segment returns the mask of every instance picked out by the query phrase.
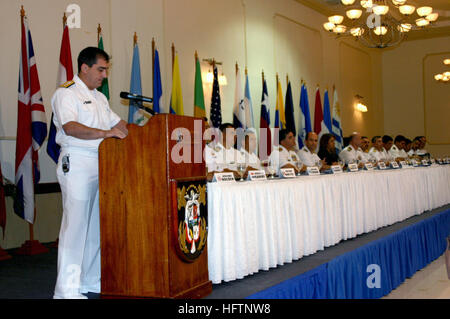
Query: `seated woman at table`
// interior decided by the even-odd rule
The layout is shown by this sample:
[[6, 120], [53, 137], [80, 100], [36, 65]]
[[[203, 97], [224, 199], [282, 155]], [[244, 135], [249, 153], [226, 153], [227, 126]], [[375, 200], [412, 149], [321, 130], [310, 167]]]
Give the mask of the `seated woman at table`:
[[326, 133], [321, 136], [319, 149], [318, 155], [320, 159], [325, 161], [326, 165], [330, 166], [334, 165], [338, 165], [339, 159], [339, 157], [336, 151], [335, 144], [335, 138], [332, 134]]

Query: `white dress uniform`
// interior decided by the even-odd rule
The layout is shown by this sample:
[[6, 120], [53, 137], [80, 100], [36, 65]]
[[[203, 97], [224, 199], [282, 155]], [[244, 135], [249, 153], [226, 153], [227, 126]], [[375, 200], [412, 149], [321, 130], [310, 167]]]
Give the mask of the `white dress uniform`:
[[358, 161], [365, 162], [365, 158], [361, 149], [360, 148], [356, 149], [353, 146], [349, 145], [343, 149], [339, 154], [339, 158], [346, 164], [348, 164], [352, 162], [352, 161], [356, 163]]
[[375, 147], [372, 147], [369, 152], [369, 156], [372, 158], [374, 158], [377, 162], [382, 161], [387, 161], [388, 159], [388, 155], [385, 149], [383, 148], [382, 147], [382, 151], [378, 151]]
[[262, 169], [261, 163], [259, 158], [258, 157], [255, 153], [250, 153], [248, 152], [243, 148], [240, 149], [241, 157], [244, 161], [246, 165], [259, 170]]
[[390, 148], [389, 152], [389, 156], [390, 155], [392, 159], [401, 158], [406, 158], [407, 156], [406, 152], [404, 150], [400, 150], [395, 144]]
[[303, 146], [303, 148], [296, 153], [303, 164], [304, 165], [308, 167], [315, 166], [318, 164], [316, 163], [321, 161], [319, 157], [316, 153], [312, 152], [305, 146]]
[[[100, 276], [101, 272], [100, 255], [99, 200], [98, 177], [98, 147], [103, 139], [85, 140], [66, 135], [63, 129], [63, 125], [69, 122], [74, 121], [89, 127], [98, 129], [109, 130], [120, 122], [120, 117], [111, 110], [105, 96], [96, 90], [90, 90], [76, 74], [73, 81], [66, 82], [62, 87], [57, 89], [51, 100], [54, 116], [53, 121], [57, 129], [56, 142], [61, 146], [61, 150], [56, 171], [62, 194], [63, 206], [63, 215], [59, 234], [57, 276], [54, 298], [84, 298], [80, 293], [94, 292], [100, 293]], [[69, 170], [64, 173], [62, 164], [67, 158], [69, 163]]]
[[295, 168], [296, 164], [295, 161], [299, 161], [299, 158], [295, 151], [291, 151], [286, 149], [286, 148], [281, 145], [278, 145], [280, 146], [274, 148], [274, 149], [270, 155], [269, 159], [270, 163], [271, 166], [276, 168], [277, 170], [277, 174], [281, 176], [281, 172], [280, 170], [284, 165], [289, 164], [293, 165]]
[[204, 152], [205, 150], [205, 161], [207, 168], [208, 172], [216, 171], [220, 172], [226, 169], [237, 171], [237, 167], [238, 163], [244, 163], [244, 159], [242, 157], [241, 152], [234, 148], [230, 148], [226, 149], [221, 143], [217, 143], [216, 145], [212, 146], [206, 146]]

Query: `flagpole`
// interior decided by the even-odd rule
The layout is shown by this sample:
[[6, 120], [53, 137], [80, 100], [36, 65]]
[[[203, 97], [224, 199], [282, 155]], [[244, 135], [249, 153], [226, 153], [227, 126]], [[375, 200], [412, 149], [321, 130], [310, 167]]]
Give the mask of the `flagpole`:
[[97, 33], [97, 46], [98, 46], [100, 38], [100, 33], [101, 35], [102, 29], [100, 23], [98, 24]]
[[264, 71], [262, 71], [262, 83], [264, 86]]
[[174, 68], [175, 52], [175, 47], [173, 42], [172, 45], [171, 49], [172, 55], [172, 75], [173, 73]]
[[153, 36], [152, 39], [152, 84], [153, 82], [152, 89], [152, 95], [153, 97], [155, 93], [154, 90], [154, 83], [153, 83], [155, 76], [154, 63], [155, 65], [155, 47], [156, 49], [155, 40]]
[[[35, 181], [34, 166], [35, 160], [32, 155], [32, 164], [33, 162], [32, 171], [33, 182], [34, 194], [34, 212], [33, 223], [28, 222], [29, 228], [30, 239], [26, 241], [20, 248], [15, 251], [15, 254], [20, 255], [34, 255], [48, 252], [48, 249], [42, 245], [38, 240], [34, 240], [34, 229], [33, 225], [35, 221], [36, 217], [36, 206], [35, 185]], [[25, 11], [22, 4], [20, 12], [21, 19], [22, 25], [26, 16]]]
[[286, 77], [287, 85], [289, 85], [289, 78], [287, 74]]

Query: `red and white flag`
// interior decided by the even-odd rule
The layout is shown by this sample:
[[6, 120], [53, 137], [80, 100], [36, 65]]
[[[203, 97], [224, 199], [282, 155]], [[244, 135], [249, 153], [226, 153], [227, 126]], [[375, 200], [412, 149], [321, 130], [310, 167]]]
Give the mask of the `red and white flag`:
[[[59, 64], [57, 79], [57, 87], [73, 79], [73, 68], [69, 35], [69, 29], [67, 25], [65, 25], [63, 30], [63, 34], [60, 53]], [[53, 160], [57, 164], [60, 152], [60, 146], [55, 142], [56, 134], [56, 127], [53, 121], [53, 114], [52, 112], [49, 134], [47, 145], [47, 153]]]
[[47, 126], [45, 112], [41, 94], [37, 68], [34, 53], [31, 34], [28, 25], [27, 18], [23, 17], [21, 25], [21, 44], [18, 94], [18, 117], [16, 147], [15, 176], [15, 183], [17, 188], [17, 192], [14, 204], [15, 213], [30, 223], [34, 223], [34, 185], [39, 182], [40, 176], [38, 162], [38, 150], [42, 145], [47, 134]]
[[322, 127], [323, 115], [321, 99], [320, 95], [320, 91], [318, 87], [317, 88], [316, 93], [315, 104], [314, 123], [314, 132], [318, 135], [320, 134]]

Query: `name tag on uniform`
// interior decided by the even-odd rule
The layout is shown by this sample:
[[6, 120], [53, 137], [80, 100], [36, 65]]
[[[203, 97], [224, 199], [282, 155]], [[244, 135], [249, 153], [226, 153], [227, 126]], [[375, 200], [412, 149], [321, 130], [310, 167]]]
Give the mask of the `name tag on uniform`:
[[378, 168], [381, 170], [385, 170], [386, 168], [386, 164], [383, 162], [379, 162], [378, 164]]
[[332, 167], [331, 165], [331, 170], [333, 174], [338, 174], [343, 173], [343, 171], [340, 165], [333, 165]]
[[91, 101], [84, 101], [83, 104], [90, 104], [93, 102]]
[[358, 164], [354, 163], [350, 163], [352, 164], [348, 164], [348, 169], [351, 173], [352, 172], [358, 171]]
[[283, 168], [285, 169], [280, 169], [282, 179], [283, 178], [294, 178], [296, 177], [295, 172], [293, 168]]
[[392, 161], [390, 164], [391, 168], [396, 169], [400, 168], [399, 167], [398, 163], [396, 161]]
[[374, 169], [373, 165], [371, 165], [373, 164], [369, 162], [364, 164], [364, 168], [365, 170], [369, 170], [370, 171]]
[[307, 175], [311, 176], [320, 175], [320, 171], [318, 167], [316, 166], [310, 166], [312, 167], [307, 167], [306, 174], [307, 172]]
[[253, 170], [248, 172], [248, 176], [247, 180], [254, 181], [263, 180], [267, 180], [266, 175], [264, 170]]
[[213, 178], [213, 182], [221, 183], [230, 182], [235, 182], [234, 174], [231, 172], [226, 172], [224, 173], [215, 173]]

